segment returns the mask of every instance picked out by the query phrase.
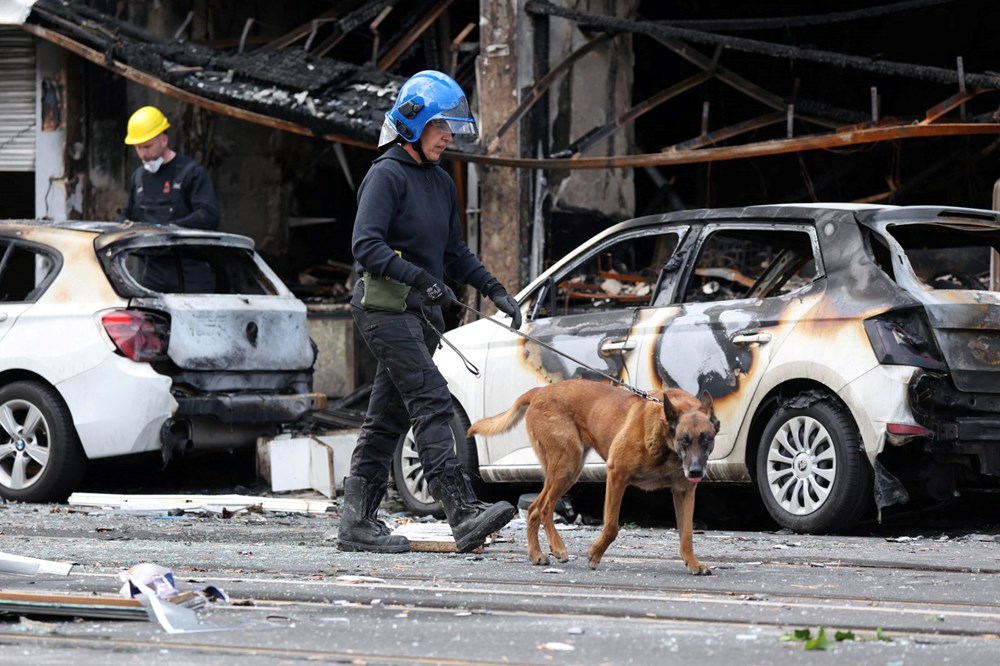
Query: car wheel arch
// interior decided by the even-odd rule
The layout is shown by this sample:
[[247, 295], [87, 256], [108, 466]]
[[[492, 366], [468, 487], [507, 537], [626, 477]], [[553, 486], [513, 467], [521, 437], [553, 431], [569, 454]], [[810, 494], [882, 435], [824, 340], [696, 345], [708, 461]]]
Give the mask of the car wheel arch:
[[782, 383], [772, 388], [758, 404], [751, 421], [747, 434], [744, 455], [744, 462], [752, 481], [756, 482], [756, 462], [761, 443], [761, 438], [771, 418], [786, 399], [811, 391], [822, 393], [824, 398], [833, 400], [857, 421], [852, 409], [831, 388], [820, 382], [806, 379], [797, 379]]
[[0, 387], [18, 381], [36, 381], [47, 385], [53, 388], [56, 388], [42, 376], [29, 370], [19, 369], [8, 369], [10, 370], [0, 371]]
[[[0, 372], [0, 388], [16, 382], [36, 382], [49, 388], [55, 392], [66, 407], [72, 417], [74, 416], [72, 408], [66, 401], [58, 387], [50, 382], [43, 376], [35, 372], [24, 369], [12, 369]], [[87, 453], [85, 442], [80, 441], [81, 448], [88, 459], [91, 457]], [[75, 417], [74, 418], [73, 428], [76, 432]], [[77, 432], [78, 441], [79, 436]]]

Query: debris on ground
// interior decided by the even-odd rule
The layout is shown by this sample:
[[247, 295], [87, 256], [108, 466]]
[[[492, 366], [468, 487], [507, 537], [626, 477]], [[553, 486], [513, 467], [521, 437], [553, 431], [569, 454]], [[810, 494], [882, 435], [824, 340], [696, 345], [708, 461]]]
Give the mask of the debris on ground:
[[114, 509], [139, 514], [153, 514], [180, 511], [190, 514], [216, 514], [230, 517], [239, 513], [267, 511], [293, 513], [322, 514], [332, 510], [335, 505], [333, 501], [295, 498], [283, 498], [237, 495], [123, 495], [96, 493], [73, 493], [68, 499], [68, 505], [108, 510]]

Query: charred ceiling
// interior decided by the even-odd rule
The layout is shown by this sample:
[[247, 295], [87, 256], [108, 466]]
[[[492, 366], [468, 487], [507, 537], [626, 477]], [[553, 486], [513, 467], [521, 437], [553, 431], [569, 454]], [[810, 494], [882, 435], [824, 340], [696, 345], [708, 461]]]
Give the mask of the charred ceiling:
[[[936, 187], [949, 204], [984, 205], [983, 193], [1000, 172], [995, 161], [1000, 78], [994, 70], [1000, 49], [990, 29], [1000, 18], [1000, 4], [986, 0], [907, 0], [882, 4], [817, 0], [803, 13], [801, 2], [772, 0], [739, 8], [717, 0], [633, 1], [630, 14], [617, 17], [619, 2], [526, 0], [519, 3], [518, 23], [537, 33], [531, 49], [534, 70], [522, 77], [518, 108], [478, 145], [457, 145], [455, 157], [495, 166], [558, 171], [636, 168], [638, 214], [670, 202], [673, 207], [800, 199], [864, 200], [907, 203]], [[140, 28], [135, 12], [154, 11], [145, 3], [123, 3], [110, 0], [38, 0], [25, 28], [125, 77], [203, 108], [265, 125], [360, 147], [373, 148], [385, 109], [406, 75], [428, 67], [450, 71], [475, 98], [484, 0], [309, 0], [288, 4], [259, 2], [179, 3], [171, 7], [176, 19], [157, 31]], [[615, 42], [627, 42], [634, 55], [631, 94], [622, 111], [595, 125], [560, 135], [547, 100], [589, 55]], [[574, 48], [556, 55], [537, 34], [571, 33]], [[628, 136], [626, 150], [612, 150], [614, 137]], [[521, 142], [502, 143], [503, 135], [520, 131]], [[213, 24], [213, 30], [194, 30], [199, 22]]]
[[[995, 113], [1000, 79], [994, 72], [976, 70], [983, 59], [957, 52], [946, 63], [936, 58], [943, 47], [954, 51], [960, 44], [946, 33], [925, 48], [898, 49], [905, 35], [887, 33], [885, 49], [872, 49], [867, 34], [903, 15], [912, 24], [919, 12], [979, 12], [983, 3], [958, 0], [914, 0], [844, 10], [838, 3], [818, 3], [813, 14], [792, 14], [781, 1], [743, 10], [759, 15], [725, 19], [711, 2], [662, 3], [640, 2], [638, 16], [623, 18], [569, 8], [578, 4], [528, 0], [523, 11], [536, 28], [560, 21], [592, 39], [564, 60], [543, 65], [534, 85], [521, 93], [522, 105], [487, 143], [489, 155], [479, 146], [455, 146], [466, 158], [502, 166], [556, 169], [642, 167], [711, 162], [875, 143], [914, 137], [969, 135], [1000, 132]], [[221, 105], [211, 108], [260, 122], [273, 118], [275, 126], [362, 146], [374, 145], [385, 107], [404, 77], [390, 72], [432, 67], [455, 71], [464, 60], [460, 82], [468, 88], [475, 86], [470, 65], [478, 47], [474, 21], [478, 2], [455, 0], [330, 2], [296, 27], [276, 30], [249, 5], [242, 23], [232, 21], [229, 48], [215, 48], [183, 38], [193, 12], [173, 36], [158, 35], [93, 8], [94, 3], [59, 0], [38, 0], [29, 20], [51, 39], [75, 46], [80, 53], [150, 86], [154, 82]], [[627, 37], [636, 41], [637, 54], [657, 53], [656, 73], [636, 62], [633, 106], [618, 117], [534, 158], [498, 151], [499, 137], [524, 117], [560, 76], [596, 42]], [[660, 146], [647, 143], [642, 127], [680, 108], [688, 118], [703, 116], [700, 126], [686, 122], [687, 136], [667, 132]], [[629, 153], [592, 158], [592, 150], [617, 131], [635, 125], [639, 139]], [[713, 86], [743, 97], [745, 113], [735, 114]], [[824, 86], [821, 82], [853, 79], [854, 89], [846, 97], [838, 85]], [[923, 88], [924, 96], [897, 93], [903, 85]]]

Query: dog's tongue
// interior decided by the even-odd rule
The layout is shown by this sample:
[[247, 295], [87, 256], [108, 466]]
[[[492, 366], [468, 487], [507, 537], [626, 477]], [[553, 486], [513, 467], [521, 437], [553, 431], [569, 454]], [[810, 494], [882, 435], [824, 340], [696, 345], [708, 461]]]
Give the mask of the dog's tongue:
[[688, 481], [692, 484], [698, 484], [702, 479], [702, 477], [686, 477]]

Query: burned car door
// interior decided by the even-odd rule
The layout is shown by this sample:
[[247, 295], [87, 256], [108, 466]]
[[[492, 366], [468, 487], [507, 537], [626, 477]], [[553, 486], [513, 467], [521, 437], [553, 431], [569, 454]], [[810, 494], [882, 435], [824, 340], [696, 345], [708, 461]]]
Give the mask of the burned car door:
[[657, 294], [655, 304], [669, 303], [651, 310], [643, 330], [652, 334], [643, 338], [641, 355], [650, 360], [641, 367], [652, 376], [640, 376], [639, 380], [652, 386], [679, 387], [695, 394], [707, 389], [712, 395], [721, 425], [712, 458], [723, 458], [731, 451], [762, 376], [797, 320], [819, 302], [822, 292], [819, 247], [812, 225], [733, 222], [707, 224], [685, 252], [693, 258], [678, 275], [673, 294]]
[[[484, 414], [494, 414], [506, 410], [517, 396], [530, 388], [571, 378], [585, 378], [608, 382], [604, 374], [634, 385], [637, 371], [639, 335], [635, 330], [641, 309], [649, 306], [664, 265], [668, 263], [687, 227], [649, 226], [629, 229], [600, 238], [588, 247], [583, 248], [540, 281], [521, 305], [528, 315], [523, 331], [542, 344], [504, 332], [490, 341], [488, 369], [484, 376]], [[512, 467], [524, 466], [537, 476], [537, 459], [522, 430], [487, 438], [488, 460], [480, 459], [481, 467], [504, 466], [506, 478], [511, 478]], [[596, 458], [591, 461], [603, 475], [603, 464]]]

